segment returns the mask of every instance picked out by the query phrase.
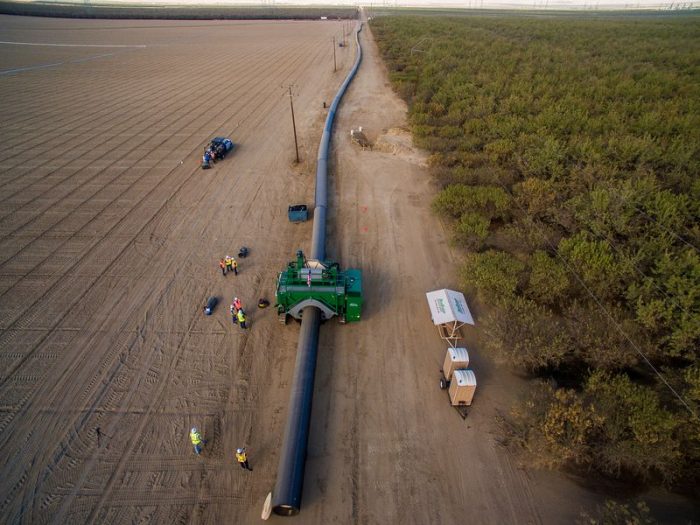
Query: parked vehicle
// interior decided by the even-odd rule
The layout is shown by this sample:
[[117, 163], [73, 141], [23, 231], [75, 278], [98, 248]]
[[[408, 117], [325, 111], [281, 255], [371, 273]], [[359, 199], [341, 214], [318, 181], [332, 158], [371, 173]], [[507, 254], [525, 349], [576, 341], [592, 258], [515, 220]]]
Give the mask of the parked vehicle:
[[221, 137], [215, 137], [205, 149], [202, 160], [202, 169], [208, 169], [211, 167], [211, 163], [224, 159], [228, 152], [232, 151], [234, 144], [229, 138]]

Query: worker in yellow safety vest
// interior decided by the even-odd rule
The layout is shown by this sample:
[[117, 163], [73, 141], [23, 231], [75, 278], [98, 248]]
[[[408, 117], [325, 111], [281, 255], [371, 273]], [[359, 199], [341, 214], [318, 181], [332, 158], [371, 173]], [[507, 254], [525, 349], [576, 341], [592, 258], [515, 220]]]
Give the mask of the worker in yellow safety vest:
[[244, 312], [242, 308], [238, 310], [237, 314], [237, 318], [239, 325], [242, 329], [246, 329], [247, 328], [246, 323], [246, 317]]
[[233, 271], [233, 259], [230, 255], [226, 255], [224, 260], [225, 262], [226, 270], [229, 272]]
[[199, 455], [202, 450], [202, 446], [207, 442], [203, 440], [200, 433], [196, 427], [192, 427], [190, 434], [190, 438], [196, 454]]
[[245, 448], [238, 448], [236, 451], [236, 459], [241, 468], [251, 471], [254, 470], [249, 466], [246, 451], [245, 453]]

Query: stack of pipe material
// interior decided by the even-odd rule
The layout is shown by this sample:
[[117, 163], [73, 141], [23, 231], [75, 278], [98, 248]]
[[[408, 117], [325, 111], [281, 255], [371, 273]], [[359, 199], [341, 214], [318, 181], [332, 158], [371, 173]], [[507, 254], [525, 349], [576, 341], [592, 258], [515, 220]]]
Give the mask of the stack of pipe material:
[[[310, 306], [303, 309], [300, 334], [289, 408], [272, 502], [273, 511], [278, 515], [289, 516], [297, 514], [300, 510], [311, 412], [321, 313], [318, 308]], [[340, 100], [359, 67], [363, 55], [359, 42], [360, 25], [356, 34], [357, 56], [355, 63], [339, 90], [330, 107], [321, 139], [317, 161], [314, 216], [313, 221], [312, 245], [310, 259], [325, 260], [326, 216], [328, 203], [327, 192], [327, 176], [329, 148], [333, 122]]]

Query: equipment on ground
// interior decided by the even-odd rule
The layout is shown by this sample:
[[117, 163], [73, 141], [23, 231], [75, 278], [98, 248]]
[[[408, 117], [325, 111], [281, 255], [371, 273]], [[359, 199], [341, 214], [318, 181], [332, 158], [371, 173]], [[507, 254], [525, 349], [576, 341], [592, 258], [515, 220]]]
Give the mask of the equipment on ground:
[[290, 205], [288, 208], [288, 218], [290, 222], [304, 222], [308, 220], [308, 207], [303, 204], [298, 205]]
[[307, 260], [302, 251], [298, 250], [296, 254], [296, 260], [289, 262], [287, 268], [278, 275], [276, 294], [276, 305], [280, 322], [286, 325], [287, 315], [291, 316], [298, 320], [302, 318], [304, 307], [313, 306], [320, 310], [322, 321], [337, 315], [341, 323], [359, 321], [363, 302], [362, 289], [362, 272], [358, 269], [349, 269], [341, 271], [338, 264], [330, 261]]
[[218, 303], [218, 298], [214, 296], [208, 298], [206, 305], [203, 308], [204, 314], [207, 315], [212, 315], [213, 311]]
[[368, 149], [372, 150], [372, 145], [371, 143], [364, 133], [361, 125], [358, 129], [351, 129], [350, 133], [352, 142], [358, 144], [363, 150]]
[[242, 246], [239, 251], [238, 253], [238, 257], [241, 258], [246, 258], [249, 253], [249, 248]]
[[202, 163], [201, 165], [202, 169], [210, 169], [211, 165], [210, 164], [212, 160], [211, 153], [207, 150], [205, 150], [205, 151], [202, 158]]
[[222, 137], [215, 137], [205, 149], [201, 165], [202, 169], [208, 169], [212, 166], [209, 163], [224, 159], [228, 152], [232, 150], [235, 144], [228, 138]]

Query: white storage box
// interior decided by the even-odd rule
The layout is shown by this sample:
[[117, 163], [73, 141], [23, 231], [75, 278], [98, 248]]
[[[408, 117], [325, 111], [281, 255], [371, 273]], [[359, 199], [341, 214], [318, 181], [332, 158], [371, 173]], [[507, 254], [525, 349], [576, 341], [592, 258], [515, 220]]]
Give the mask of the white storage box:
[[448, 348], [447, 351], [443, 367], [443, 372], [445, 377], [448, 381], [451, 380], [453, 372], [458, 369], [467, 369], [469, 365], [469, 356], [466, 348]]
[[449, 389], [449, 395], [452, 405], [463, 405], [470, 406], [476, 389], [476, 380], [474, 372], [471, 370], [454, 370]]

